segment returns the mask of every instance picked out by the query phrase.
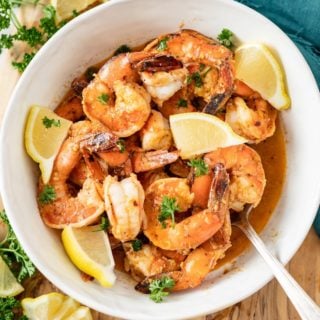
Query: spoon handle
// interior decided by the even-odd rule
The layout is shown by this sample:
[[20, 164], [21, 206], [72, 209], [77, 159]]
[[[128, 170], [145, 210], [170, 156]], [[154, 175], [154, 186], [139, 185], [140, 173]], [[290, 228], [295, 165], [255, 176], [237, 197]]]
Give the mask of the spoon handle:
[[301, 287], [287, 271], [284, 267], [276, 258], [266, 247], [251, 225], [248, 223], [244, 223], [241, 227], [242, 230], [246, 235], [269, 266], [273, 272], [273, 273], [291, 301], [302, 319], [305, 320], [320, 320], [320, 309], [318, 305], [311, 299]]

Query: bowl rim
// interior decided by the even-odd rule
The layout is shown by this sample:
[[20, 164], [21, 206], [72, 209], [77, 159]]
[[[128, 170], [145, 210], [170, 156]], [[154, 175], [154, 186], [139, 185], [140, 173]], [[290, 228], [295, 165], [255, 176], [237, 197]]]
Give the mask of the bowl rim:
[[[74, 19], [56, 33], [38, 52], [18, 81], [12, 93], [4, 114], [2, 122], [0, 140], [0, 172], [5, 173], [5, 165], [6, 161], [4, 144], [5, 140], [5, 133], [10, 125], [9, 121], [16, 94], [29, 76], [32, 70], [37, 67], [38, 60], [40, 60], [44, 52], [51, 47], [70, 30], [79, 24], [95, 16], [98, 12], [106, 10], [121, 3], [133, 2], [135, 0], [112, 0], [89, 10]], [[91, 303], [87, 304], [82, 295], [70, 287], [65, 287], [63, 281], [47, 270], [42, 262], [37, 257], [32, 248], [33, 246], [24, 241], [23, 233], [14, 219], [11, 215], [12, 208], [10, 204], [11, 201], [5, 187], [6, 183], [4, 178], [6, 174], [0, 174], [0, 189], [4, 205], [11, 224], [14, 230], [17, 230], [16, 235], [28, 255], [35, 265], [47, 279], [64, 292], [77, 300], [93, 309], [104, 313], [107, 309], [109, 315], [129, 319], [138, 319], [135, 314], [131, 316], [124, 310], [119, 309], [115, 310], [110, 307], [106, 306], [104, 310], [101, 309], [98, 303]], [[257, 16], [266, 23], [271, 25], [288, 40], [291, 45], [291, 49], [295, 51], [300, 57], [306, 71], [309, 74], [310, 84], [313, 83], [315, 90], [318, 90], [315, 79], [309, 66], [301, 53], [292, 41], [279, 27], [266, 17], [254, 10], [241, 3], [227, 0], [214, 0], [227, 6], [239, 8], [238, 9]], [[212, 309], [202, 308], [203, 310], [193, 312], [189, 310], [187, 317], [193, 317], [218, 311], [230, 306], [245, 299], [255, 293], [274, 277], [269, 269], [248, 292], [228, 301], [224, 306], [214, 307]], [[290, 260], [297, 251], [305, 239], [317, 212], [320, 201], [320, 179], [317, 185], [318, 187], [312, 205], [309, 205], [310, 209], [310, 213], [307, 220], [304, 221], [304, 228], [300, 230], [301, 238], [296, 247], [286, 250], [281, 261], [284, 265]], [[185, 313], [184, 316], [171, 318], [169, 314], [166, 319], [185, 319]], [[154, 319], [163, 319], [165, 318], [154, 315]], [[320, 94], [318, 100], [320, 101]]]

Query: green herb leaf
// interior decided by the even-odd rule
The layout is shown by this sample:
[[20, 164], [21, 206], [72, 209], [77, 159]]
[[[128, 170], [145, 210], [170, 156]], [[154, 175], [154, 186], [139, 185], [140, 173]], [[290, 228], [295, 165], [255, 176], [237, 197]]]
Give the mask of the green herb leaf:
[[49, 185], [45, 185], [41, 193], [39, 195], [38, 199], [41, 204], [48, 204], [52, 202], [56, 199], [56, 193], [54, 187]]
[[15, 316], [14, 312], [14, 308], [15, 309], [20, 307], [20, 302], [13, 297], [10, 297], [6, 298], [0, 298], [0, 319], [5, 320], [13, 320]]
[[159, 51], [163, 51], [167, 49], [167, 42], [169, 39], [170, 38], [166, 37], [161, 40], [159, 42], [157, 46], [157, 50]]
[[133, 240], [131, 244], [133, 249], [135, 252], [141, 250], [143, 245], [142, 241], [138, 239], [134, 239], [136, 240]]
[[[7, 217], [4, 210], [0, 212], [0, 218], [7, 227], [7, 233], [5, 238], [0, 244], [0, 254], [6, 262], [10, 268], [17, 278], [19, 282], [23, 281], [25, 278], [30, 277], [34, 274], [36, 270], [33, 264], [29, 258], [24, 251], [16, 237], [11, 226]], [[1, 314], [1, 307], [0, 309], [0, 316]], [[1, 315], [0, 319], [2, 319]]]
[[55, 8], [51, 5], [48, 5], [43, 8], [44, 17], [40, 19], [40, 27], [43, 31], [47, 38], [48, 39], [55, 33], [58, 31], [61, 26], [58, 26], [57, 27], [55, 17], [56, 19], [56, 12]]
[[120, 54], [123, 53], [131, 52], [131, 48], [125, 44], [121, 45], [118, 49], [116, 49], [113, 55], [115, 56]]
[[0, 30], [6, 29], [9, 28], [11, 20], [11, 13], [12, 9], [11, 4], [9, 0], [0, 0]]
[[178, 101], [177, 105], [179, 106], [177, 107], [181, 107], [185, 108], [189, 105], [188, 104], [187, 100], [186, 100], [182, 98], [181, 97]]
[[232, 43], [233, 37], [233, 32], [228, 29], [224, 28], [218, 36], [219, 37], [217, 37], [220, 43], [224, 46], [230, 49], [233, 47], [233, 41]]
[[2, 50], [3, 49], [9, 49], [13, 46], [14, 36], [3, 34], [0, 37], [0, 54]]
[[102, 216], [101, 219], [99, 227], [97, 230], [93, 230], [97, 232], [98, 231], [104, 231], [108, 230], [110, 226], [110, 222], [107, 216]]
[[103, 93], [97, 98], [100, 103], [106, 105], [109, 100], [109, 98], [110, 98], [108, 94], [104, 93]]
[[157, 279], [152, 281], [149, 286], [150, 296], [150, 297], [154, 302], [158, 303], [163, 301], [163, 298], [169, 295], [169, 292], [163, 290], [169, 290], [173, 288], [175, 284], [175, 281], [171, 278], [167, 276], [163, 276], [161, 279]]
[[209, 170], [209, 168], [207, 164], [203, 159], [199, 158], [200, 159], [193, 159], [189, 161], [188, 162], [187, 164], [191, 167], [193, 167], [195, 171], [195, 175], [198, 177], [199, 176], [208, 174]]
[[18, 40], [27, 42], [31, 47], [34, 47], [38, 45], [43, 43], [42, 33], [37, 29], [34, 27], [28, 29], [24, 26], [22, 26], [22, 27], [18, 29], [18, 31], [14, 36], [15, 39]]
[[175, 212], [180, 210], [179, 206], [177, 205], [177, 201], [175, 198], [171, 198], [167, 196], [164, 196], [162, 199], [161, 207], [160, 209], [160, 213], [158, 217], [158, 219], [161, 223], [163, 228], [167, 227], [166, 226], [166, 224], [165, 220], [169, 218], [171, 218], [172, 222], [172, 226], [174, 229], [175, 223]]
[[192, 73], [193, 74], [187, 76], [187, 83], [188, 85], [192, 83], [193, 80], [194, 82], [196, 87], [202, 87], [203, 83], [201, 76], [199, 72], [196, 72]]
[[35, 55], [35, 53], [25, 53], [21, 62], [15, 62], [17, 61], [12, 62], [13, 67], [15, 67], [21, 74], [24, 71]]
[[61, 122], [60, 120], [50, 119], [46, 116], [42, 119], [42, 121], [43, 125], [47, 128], [51, 128], [53, 126], [57, 127], [61, 127]]
[[125, 141], [123, 139], [119, 139], [116, 143], [117, 146], [121, 153], [124, 153], [125, 149]]

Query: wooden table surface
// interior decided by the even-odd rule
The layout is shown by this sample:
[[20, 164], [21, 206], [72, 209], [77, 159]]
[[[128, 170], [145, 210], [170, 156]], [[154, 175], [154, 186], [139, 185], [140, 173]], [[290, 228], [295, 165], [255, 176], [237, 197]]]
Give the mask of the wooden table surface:
[[[255, 294], [233, 306], [218, 313], [201, 317], [193, 318], [199, 320], [262, 320], [296, 320], [300, 319], [294, 308], [288, 300], [284, 292], [278, 284], [276, 280], [272, 281]], [[313, 229], [311, 229], [302, 245], [288, 265], [287, 269], [312, 298], [320, 305], [320, 240]], [[0, 74], [2, 75], [0, 81], [0, 120], [2, 117], [13, 88], [20, 75], [11, 67], [10, 60], [10, 54], [16, 56], [20, 53], [5, 51], [0, 58]], [[24, 294], [28, 296], [35, 296], [54, 291], [58, 291], [58, 289], [43, 277], [39, 275], [36, 280], [29, 287], [28, 284]], [[113, 320], [118, 318], [111, 317], [92, 311], [94, 320]], [[24, 15], [33, 18], [38, 14], [33, 12], [28, 13]]]

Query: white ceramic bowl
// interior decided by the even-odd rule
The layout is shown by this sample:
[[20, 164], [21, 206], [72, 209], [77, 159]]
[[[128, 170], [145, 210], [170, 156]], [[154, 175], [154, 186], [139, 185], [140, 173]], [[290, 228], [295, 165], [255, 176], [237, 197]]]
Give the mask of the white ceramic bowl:
[[[288, 164], [287, 179], [281, 200], [270, 222], [262, 235], [267, 245], [273, 249], [283, 263], [288, 262], [303, 241], [311, 225], [319, 202], [320, 188], [320, 154], [318, 144], [320, 133], [320, 106], [318, 90], [310, 69], [298, 50], [285, 34], [267, 19], [250, 9], [233, 1], [193, 0], [119, 0], [104, 4], [78, 17], [55, 35], [39, 52], [21, 78], [12, 96], [3, 122], [1, 141], [1, 192], [7, 213], [15, 231], [24, 248], [39, 270], [61, 290], [90, 307], [104, 313], [124, 318], [137, 319], [182, 319], [219, 310], [235, 303], [254, 293], [271, 279], [271, 273], [253, 249], [237, 260], [238, 269], [223, 275], [219, 271], [212, 274], [199, 288], [170, 296], [163, 304], [155, 304], [145, 295], [135, 292], [133, 282], [121, 274], [113, 289], [105, 289], [93, 282], [82, 282], [78, 271], [69, 260], [64, 251], [57, 233], [47, 228], [39, 216], [36, 199], [37, 168], [26, 154], [23, 144], [24, 125], [30, 105], [37, 104], [54, 108], [67, 89], [72, 79], [92, 64], [108, 56], [121, 44], [138, 45], [160, 34], [176, 31], [183, 22], [184, 27], [197, 30], [209, 36], [216, 37], [223, 27], [231, 29], [242, 42], [263, 42], [277, 53], [286, 72], [289, 92], [292, 100], [292, 109], [282, 113], [286, 131]], [[276, 233], [276, 238], [270, 237]]]

